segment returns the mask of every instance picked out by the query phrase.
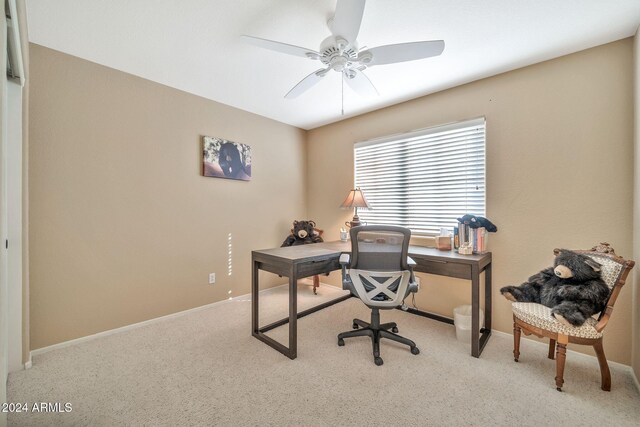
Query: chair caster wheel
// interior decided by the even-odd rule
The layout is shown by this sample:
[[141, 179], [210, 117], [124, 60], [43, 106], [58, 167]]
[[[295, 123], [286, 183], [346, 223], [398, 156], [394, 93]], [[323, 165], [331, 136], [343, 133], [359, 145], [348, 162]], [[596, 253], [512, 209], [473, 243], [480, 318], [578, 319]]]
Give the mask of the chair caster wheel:
[[344, 339], [340, 338], [338, 340], [338, 346], [344, 346], [345, 344]]
[[359, 325], [355, 323], [353, 323], [352, 326], [353, 329], [358, 329], [359, 327]]
[[562, 392], [562, 389], [559, 387], [558, 387], [555, 389], [559, 392]]
[[393, 327], [392, 330], [393, 333], [398, 333], [398, 329], [397, 327]]
[[514, 362], [518, 363], [519, 361], [519, 360], [514, 358]]
[[380, 357], [375, 357], [374, 359], [374, 363], [378, 366], [384, 365], [383, 364], [383, 359]]
[[412, 347], [411, 349], [411, 353], [415, 355], [417, 355], [421, 352], [420, 351], [417, 347]]

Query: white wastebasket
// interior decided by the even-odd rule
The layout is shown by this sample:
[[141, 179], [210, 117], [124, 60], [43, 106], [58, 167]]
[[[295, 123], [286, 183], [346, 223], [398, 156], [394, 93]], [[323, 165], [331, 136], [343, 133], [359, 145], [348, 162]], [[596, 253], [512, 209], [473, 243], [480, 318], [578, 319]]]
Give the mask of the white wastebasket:
[[[472, 311], [472, 305], [464, 305], [454, 308], [454, 323], [456, 331], [456, 337], [459, 341], [471, 344]], [[479, 328], [481, 329], [484, 325], [484, 313], [482, 309], [479, 309]]]

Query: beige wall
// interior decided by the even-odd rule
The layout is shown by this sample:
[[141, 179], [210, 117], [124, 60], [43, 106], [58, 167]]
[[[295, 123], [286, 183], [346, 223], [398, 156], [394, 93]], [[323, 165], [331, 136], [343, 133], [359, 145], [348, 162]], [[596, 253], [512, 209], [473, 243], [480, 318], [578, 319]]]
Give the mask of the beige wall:
[[[596, 243], [608, 240], [620, 255], [632, 257], [633, 120], [632, 63], [633, 39], [627, 39], [451, 89], [313, 130], [308, 133], [308, 195], [308, 212], [325, 231], [327, 238], [338, 238], [339, 226], [353, 214], [337, 208], [353, 184], [353, 143], [375, 137], [482, 116], [487, 118], [487, 215], [499, 228], [499, 232], [490, 236], [489, 246], [493, 254], [493, 322], [496, 330], [511, 333], [512, 327], [510, 305], [497, 291], [503, 285], [520, 283], [530, 275], [551, 264], [553, 247], [589, 248]], [[423, 287], [416, 297], [418, 307], [451, 316], [453, 307], [469, 301], [470, 289], [466, 281], [423, 275]], [[622, 293], [607, 331], [605, 350], [610, 360], [631, 364], [631, 287], [627, 287]]]
[[[305, 131], [32, 44], [29, 163], [31, 350], [250, 292], [250, 250], [279, 245], [290, 229], [292, 219], [305, 217]], [[253, 181], [246, 182], [201, 177], [201, 135], [221, 137], [251, 145], [253, 160]], [[232, 239], [233, 275], [227, 276], [229, 235]], [[208, 285], [208, 273], [217, 272], [217, 284]]]

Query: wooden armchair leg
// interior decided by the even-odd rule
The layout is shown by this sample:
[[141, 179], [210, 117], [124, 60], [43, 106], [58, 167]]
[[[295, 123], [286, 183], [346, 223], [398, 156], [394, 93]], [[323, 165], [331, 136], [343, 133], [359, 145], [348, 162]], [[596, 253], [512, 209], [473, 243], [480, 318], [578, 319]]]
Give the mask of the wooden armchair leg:
[[514, 361], [518, 363], [520, 353], [519, 350], [520, 346], [521, 330], [520, 326], [515, 322], [515, 317], [514, 319], [514, 326], [513, 330], [514, 342], [514, 348], [513, 352], [514, 356]]
[[319, 286], [319, 277], [318, 275], [314, 275], [313, 278], [313, 292], [316, 296], [317, 294], [317, 289]]
[[556, 339], [550, 339], [549, 343], [548, 358], [553, 360], [555, 356]]
[[556, 346], [556, 375], [555, 379], [556, 383], [556, 387], [558, 391], [562, 391], [562, 388], [564, 381], [563, 377], [566, 357], [566, 347], [568, 342], [568, 338], [560, 336], [558, 339]]
[[602, 343], [602, 339], [599, 339], [593, 346], [597, 356], [600, 368], [601, 374], [601, 389], [605, 391], [611, 391], [611, 376], [607, 361], [604, 352]]

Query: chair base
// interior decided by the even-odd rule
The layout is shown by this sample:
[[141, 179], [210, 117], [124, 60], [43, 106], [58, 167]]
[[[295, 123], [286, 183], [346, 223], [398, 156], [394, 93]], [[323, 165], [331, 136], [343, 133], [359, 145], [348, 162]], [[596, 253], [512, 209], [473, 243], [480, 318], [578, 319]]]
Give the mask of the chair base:
[[413, 341], [394, 333], [398, 331], [396, 322], [392, 322], [380, 324], [379, 308], [372, 309], [371, 324], [359, 319], [353, 319], [353, 330], [338, 334], [338, 346], [344, 346], [344, 339], [349, 338], [363, 336], [368, 336], [371, 338], [373, 349], [374, 363], [379, 366], [383, 364], [383, 360], [380, 356], [380, 341], [382, 337], [409, 346], [412, 354], [416, 355], [420, 352], [416, 345]]

